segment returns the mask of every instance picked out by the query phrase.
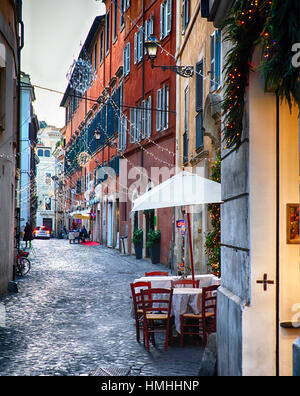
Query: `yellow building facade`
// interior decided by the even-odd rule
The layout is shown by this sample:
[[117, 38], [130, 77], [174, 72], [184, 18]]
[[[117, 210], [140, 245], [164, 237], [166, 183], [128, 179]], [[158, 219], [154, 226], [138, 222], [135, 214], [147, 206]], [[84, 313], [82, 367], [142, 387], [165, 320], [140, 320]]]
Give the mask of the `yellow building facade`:
[[[216, 160], [220, 145], [221, 100], [220, 96], [221, 86], [221, 36], [219, 31], [215, 29], [212, 23], [201, 17], [201, 2], [194, 0], [187, 1], [177, 0], [177, 45], [176, 60], [178, 66], [191, 66], [195, 69], [193, 76], [188, 78], [177, 75], [177, 101], [176, 110], [177, 114], [176, 137], [176, 164], [178, 171], [182, 169], [196, 173], [209, 179], [212, 162]], [[193, 208], [191, 215], [194, 261], [195, 273], [207, 273], [207, 261], [205, 251], [205, 234], [211, 227], [206, 205], [200, 205]], [[183, 230], [176, 227], [175, 221], [175, 236], [174, 267], [185, 264], [185, 272], [189, 269], [188, 239]], [[174, 210], [175, 220], [185, 220], [187, 207], [182, 207]]]

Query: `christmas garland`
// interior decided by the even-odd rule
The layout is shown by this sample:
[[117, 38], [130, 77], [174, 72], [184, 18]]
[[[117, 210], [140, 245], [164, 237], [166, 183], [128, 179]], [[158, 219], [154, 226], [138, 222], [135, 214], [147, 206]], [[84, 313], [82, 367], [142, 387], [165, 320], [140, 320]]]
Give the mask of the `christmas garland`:
[[293, 55], [292, 50], [293, 44], [299, 42], [299, 0], [237, 0], [232, 8], [230, 13], [223, 25], [225, 32], [224, 41], [229, 41], [232, 49], [228, 52], [224, 70], [226, 75], [225, 82], [224, 100], [222, 107], [224, 115], [225, 125], [223, 133], [224, 148], [233, 148], [238, 149], [241, 143], [245, 105], [245, 94], [249, 78], [249, 74], [252, 69], [251, 61], [255, 47], [260, 44], [263, 49], [263, 57], [260, 67], [265, 78], [266, 89], [272, 88], [282, 99], [286, 99], [291, 107], [293, 100], [299, 105], [299, 71], [292, 66], [291, 59]]
[[[206, 234], [205, 250], [208, 257], [208, 265], [214, 274], [219, 277], [221, 276], [221, 256], [220, 252], [221, 234], [221, 225], [220, 208], [220, 204], [209, 204], [208, 209], [211, 219], [212, 231]], [[221, 155], [219, 151], [216, 161], [212, 164], [211, 169], [212, 173], [211, 175], [211, 179], [219, 183], [221, 182]]]
[[264, 59], [262, 62], [261, 69], [265, 79], [265, 89], [275, 91], [282, 100], [286, 99], [291, 110], [293, 104], [300, 106], [300, 69], [293, 66], [292, 59], [294, 55], [292, 48], [293, 44], [300, 43], [300, 4], [299, 0], [273, 0], [272, 4], [271, 13], [266, 23], [262, 41], [264, 53]]

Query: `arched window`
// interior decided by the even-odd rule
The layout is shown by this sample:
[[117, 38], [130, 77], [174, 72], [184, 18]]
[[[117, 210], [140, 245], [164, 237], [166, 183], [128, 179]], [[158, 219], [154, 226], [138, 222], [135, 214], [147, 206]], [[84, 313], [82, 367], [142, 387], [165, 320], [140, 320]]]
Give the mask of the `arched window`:
[[45, 150], [45, 157], [50, 157], [50, 150]]
[[43, 157], [43, 150], [41, 149], [38, 150], [38, 155], [39, 157]]

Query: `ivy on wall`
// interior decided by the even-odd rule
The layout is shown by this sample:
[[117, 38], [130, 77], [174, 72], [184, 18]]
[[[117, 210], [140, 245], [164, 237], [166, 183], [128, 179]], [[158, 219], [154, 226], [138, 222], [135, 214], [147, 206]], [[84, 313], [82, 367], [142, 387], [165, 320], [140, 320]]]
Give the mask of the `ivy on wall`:
[[[220, 252], [221, 232], [220, 204], [209, 204], [208, 209], [211, 219], [212, 231], [206, 234], [205, 250], [208, 257], [208, 266], [213, 274], [219, 277], [221, 276], [221, 256]], [[217, 160], [212, 164], [211, 169], [211, 179], [219, 183], [221, 182], [221, 153], [219, 152], [217, 156]]]
[[286, 99], [291, 107], [294, 101], [299, 105], [299, 70], [293, 67], [292, 62], [293, 53], [292, 48], [294, 43], [300, 42], [299, 34], [299, 0], [237, 0], [232, 8], [228, 18], [224, 21], [223, 28], [225, 33], [224, 41], [230, 41], [231, 47], [227, 55], [224, 70], [226, 74], [224, 92], [224, 99], [222, 107], [224, 115], [225, 125], [223, 132], [223, 139], [226, 148], [238, 148], [241, 143], [245, 105], [245, 94], [249, 78], [249, 74], [253, 67], [251, 63], [254, 50], [258, 44], [262, 46], [262, 59], [259, 67], [264, 75], [266, 90], [272, 88], [282, 99]]

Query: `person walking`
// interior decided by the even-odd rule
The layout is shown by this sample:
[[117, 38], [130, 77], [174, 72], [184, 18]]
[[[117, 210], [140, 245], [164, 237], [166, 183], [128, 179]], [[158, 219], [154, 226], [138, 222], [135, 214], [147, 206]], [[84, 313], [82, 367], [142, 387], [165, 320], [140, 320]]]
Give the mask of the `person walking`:
[[29, 248], [31, 248], [31, 242], [33, 239], [33, 233], [32, 228], [29, 222], [27, 221], [26, 225], [24, 229], [24, 234], [23, 239], [26, 243], [26, 247], [27, 249], [27, 244], [29, 241]]
[[87, 231], [84, 225], [83, 226], [80, 233], [82, 242], [84, 243], [88, 235]]

